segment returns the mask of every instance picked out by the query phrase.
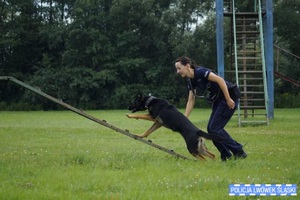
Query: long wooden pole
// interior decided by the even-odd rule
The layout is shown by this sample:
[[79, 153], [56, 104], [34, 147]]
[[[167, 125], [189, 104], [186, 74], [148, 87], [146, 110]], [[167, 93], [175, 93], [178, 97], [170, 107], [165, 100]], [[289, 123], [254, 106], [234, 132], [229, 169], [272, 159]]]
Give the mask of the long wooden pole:
[[44, 97], [68, 109], [88, 119], [97, 123], [113, 130], [129, 137], [144, 143], [155, 148], [174, 156], [178, 158], [187, 159], [191, 159], [187, 157], [161, 146], [154, 143], [150, 140], [146, 140], [135, 135], [131, 133], [127, 130], [123, 130], [112, 125], [108, 123], [104, 120], [101, 120], [87, 113], [68, 104], [62, 101], [43, 92], [39, 89], [33, 87], [13, 77], [7, 76], [0, 76], [0, 80], [4, 80], [11, 81], [26, 88], [27, 89]]

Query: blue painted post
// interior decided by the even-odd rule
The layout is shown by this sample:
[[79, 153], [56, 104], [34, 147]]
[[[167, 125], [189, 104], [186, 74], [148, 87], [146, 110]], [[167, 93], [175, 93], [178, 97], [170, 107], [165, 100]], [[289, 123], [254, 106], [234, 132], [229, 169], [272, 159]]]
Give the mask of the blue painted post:
[[216, 0], [216, 33], [217, 51], [217, 61], [218, 67], [217, 65], [218, 71], [218, 75], [219, 75], [224, 78], [225, 78], [224, 75], [224, 29], [223, 24], [224, 20], [223, 11], [223, 0]]
[[265, 0], [265, 5], [266, 13], [265, 17], [263, 21], [264, 22], [265, 42], [265, 56], [267, 75], [268, 95], [269, 99], [268, 106], [268, 115], [270, 119], [274, 119], [274, 74], [273, 47], [273, 17], [272, 4], [272, 0]]

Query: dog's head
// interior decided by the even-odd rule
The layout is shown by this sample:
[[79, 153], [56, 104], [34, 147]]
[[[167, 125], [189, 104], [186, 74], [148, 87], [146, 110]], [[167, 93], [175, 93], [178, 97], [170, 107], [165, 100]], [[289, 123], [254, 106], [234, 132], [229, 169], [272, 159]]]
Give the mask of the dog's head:
[[142, 111], [147, 109], [146, 104], [148, 98], [149, 100], [150, 94], [149, 96], [145, 96], [140, 94], [136, 96], [133, 102], [129, 107], [128, 105], [128, 110], [129, 110], [133, 113], [138, 111]]

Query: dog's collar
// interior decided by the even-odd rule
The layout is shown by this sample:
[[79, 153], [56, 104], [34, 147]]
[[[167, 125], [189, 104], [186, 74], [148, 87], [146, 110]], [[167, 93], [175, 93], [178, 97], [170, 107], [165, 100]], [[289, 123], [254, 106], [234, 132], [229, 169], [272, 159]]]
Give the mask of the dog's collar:
[[146, 102], [145, 104], [145, 108], [148, 108], [150, 103], [151, 103], [152, 99], [153, 100], [157, 98], [153, 96], [150, 96]]

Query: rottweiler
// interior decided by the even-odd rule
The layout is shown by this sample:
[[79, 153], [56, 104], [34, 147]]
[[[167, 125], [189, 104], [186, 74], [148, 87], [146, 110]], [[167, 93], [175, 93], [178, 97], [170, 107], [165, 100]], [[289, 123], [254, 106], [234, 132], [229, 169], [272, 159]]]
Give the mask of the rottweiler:
[[205, 143], [205, 139], [217, 141], [221, 141], [224, 139], [222, 137], [216, 134], [208, 134], [197, 128], [187, 117], [177, 110], [175, 106], [169, 103], [167, 100], [163, 99], [157, 98], [151, 95], [144, 95], [138, 94], [134, 100], [133, 104], [127, 108], [133, 113], [139, 111], [149, 110], [147, 114], [129, 114], [125, 115], [129, 118], [140, 119], [147, 120], [155, 122], [147, 131], [142, 134], [136, 136], [143, 138], [148, 136], [156, 130], [162, 126], [163, 126], [181, 134], [184, 139], [186, 143], [187, 148], [191, 155], [195, 157], [200, 160], [205, 160], [205, 155], [215, 160], [215, 155], [207, 149]]

